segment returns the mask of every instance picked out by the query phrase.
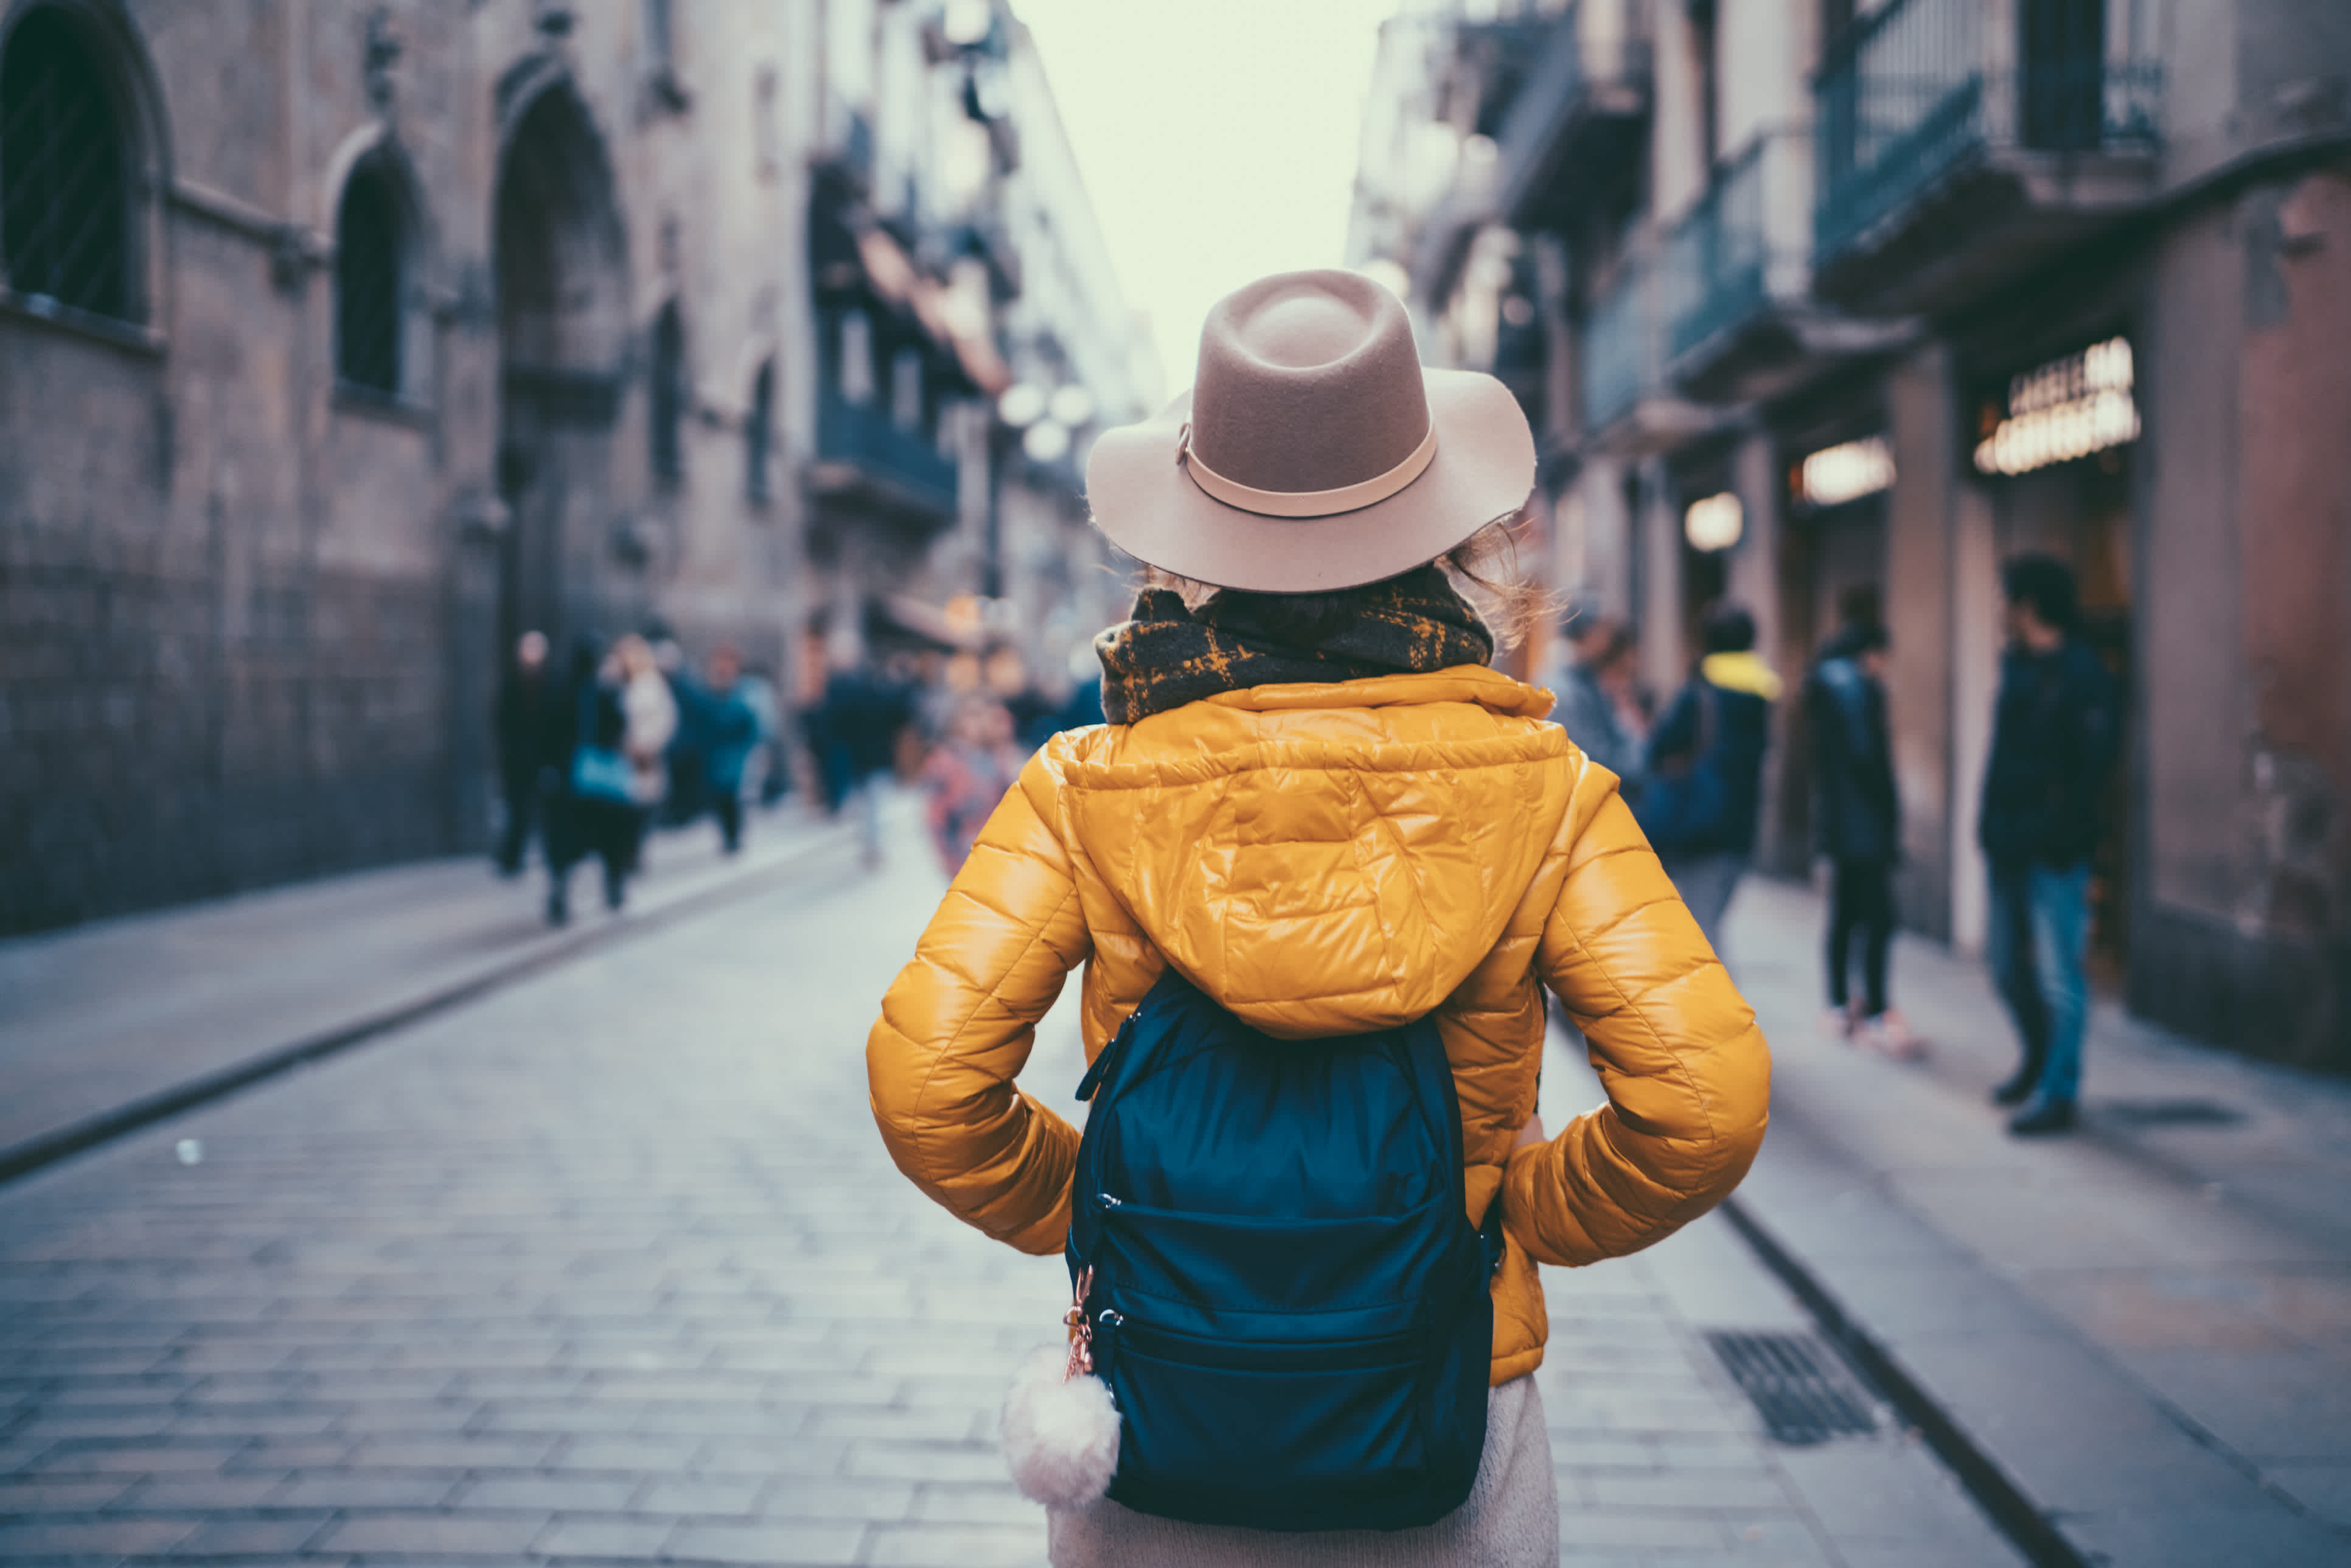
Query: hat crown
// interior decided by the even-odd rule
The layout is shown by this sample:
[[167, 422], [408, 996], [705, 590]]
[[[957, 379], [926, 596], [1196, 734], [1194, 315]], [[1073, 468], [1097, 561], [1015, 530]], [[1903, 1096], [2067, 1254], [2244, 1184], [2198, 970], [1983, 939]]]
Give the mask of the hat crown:
[[1326, 269], [1268, 277], [1228, 296], [1212, 309], [1203, 328], [1190, 419], [1192, 455], [1221, 476], [1254, 488], [1288, 494], [1334, 490], [1377, 478], [1410, 458], [1430, 432], [1429, 409], [1410, 323], [1400, 299], [1359, 273]]

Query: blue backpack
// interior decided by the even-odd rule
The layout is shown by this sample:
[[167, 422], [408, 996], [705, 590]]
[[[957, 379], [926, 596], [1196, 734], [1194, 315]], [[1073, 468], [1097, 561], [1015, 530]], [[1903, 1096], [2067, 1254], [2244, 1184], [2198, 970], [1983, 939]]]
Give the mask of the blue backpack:
[[1108, 1495], [1134, 1511], [1186, 1521], [1275, 1531], [1391, 1530], [1429, 1524], [1461, 1505], [1475, 1481], [1484, 1446], [1491, 1333], [1490, 1277], [1499, 1260], [1499, 1199], [1482, 1234], [1467, 1219], [1459, 1113], [1452, 1076], [1434, 1021], [1328, 1040], [1278, 1040], [1249, 1028], [1169, 969], [1086, 1072], [1078, 1095], [1093, 1103], [1076, 1161], [1067, 1259], [1073, 1283], [1091, 1278], [1084, 1303], [1096, 1373], [1110, 1385], [1123, 1421], [1118, 1467]]

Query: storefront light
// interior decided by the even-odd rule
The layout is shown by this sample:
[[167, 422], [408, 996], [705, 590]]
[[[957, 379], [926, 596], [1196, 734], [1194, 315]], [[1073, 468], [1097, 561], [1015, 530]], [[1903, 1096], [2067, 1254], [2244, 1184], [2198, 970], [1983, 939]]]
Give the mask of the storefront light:
[[1743, 531], [1743, 507], [1736, 493], [1725, 491], [1690, 502], [1685, 512], [1685, 535], [1689, 544], [1698, 550], [1710, 552], [1727, 549], [1738, 544]]
[[1804, 458], [1799, 467], [1798, 499], [1815, 507], [1834, 507], [1891, 488], [1896, 475], [1891, 452], [1884, 437], [1875, 435], [1818, 450]]
[[2128, 340], [2116, 337], [2011, 378], [2007, 399], [2008, 413], [1976, 448], [1973, 461], [1980, 473], [2016, 476], [2128, 444], [2140, 434], [2140, 418], [2133, 397], [2134, 361]]

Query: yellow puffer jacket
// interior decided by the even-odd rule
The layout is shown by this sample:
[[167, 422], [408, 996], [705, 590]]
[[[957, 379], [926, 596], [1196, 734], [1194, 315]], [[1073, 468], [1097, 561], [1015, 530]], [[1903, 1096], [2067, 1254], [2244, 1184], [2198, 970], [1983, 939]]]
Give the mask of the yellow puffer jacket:
[[[970, 1224], [1031, 1254], [1063, 1247], [1078, 1131], [1013, 1084], [1068, 971], [1085, 964], [1081, 1030], [1091, 1060], [1169, 964], [1248, 1024], [1280, 1038], [1368, 1032], [1436, 1012], [1458, 1089], [1473, 1222], [1500, 1191], [1509, 1253], [1497, 1279], [1492, 1378], [1498, 1384], [1539, 1365], [1548, 1327], [1534, 1264], [1578, 1265], [1637, 1250], [1705, 1211], [1749, 1168], [1766, 1127], [1769, 1054], [1751, 1014], [1677, 898], [1607, 773], [1545, 722], [1549, 695], [1476, 666], [1336, 684], [1267, 685], [1209, 698], [1131, 724], [1062, 734], [1029, 763], [990, 821], [884, 1002], [867, 1045], [872, 1109], [894, 1161], [924, 1190]], [[1609, 1101], [1542, 1144], [1511, 1148], [1534, 1108], [1545, 1021], [1539, 981], [1558, 992], [1585, 1034]]]

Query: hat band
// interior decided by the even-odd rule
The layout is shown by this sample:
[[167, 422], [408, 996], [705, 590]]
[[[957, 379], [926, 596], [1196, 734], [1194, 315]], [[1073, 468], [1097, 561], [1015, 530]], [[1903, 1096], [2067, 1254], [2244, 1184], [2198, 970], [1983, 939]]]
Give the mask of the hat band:
[[1434, 422], [1416, 449], [1395, 466], [1370, 479], [1342, 487], [1312, 492], [1271, 491], [1243, 485], [1207, 467], [1190, 448], [1188, 422], [1180, 435], [1177, 460], [1196, 486], [1211, 497], [1230, 506], [1264, 516], [1286, 517], [1316, 517], [1356, 510], [1393, 497], [1414, 482], [1432, 462], [1438, 447]]

